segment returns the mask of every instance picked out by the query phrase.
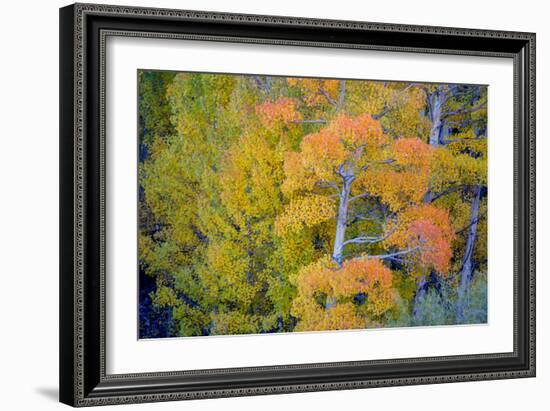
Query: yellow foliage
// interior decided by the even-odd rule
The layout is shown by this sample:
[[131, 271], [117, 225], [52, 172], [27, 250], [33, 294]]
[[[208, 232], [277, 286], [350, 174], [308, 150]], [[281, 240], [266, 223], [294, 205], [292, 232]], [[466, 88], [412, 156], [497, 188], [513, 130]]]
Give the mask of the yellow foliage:
[[306, 196], [292, 199], [283, 212], [277, 219], [275, 227], [277, 235], [282, 236], [290, 233], [294, 233], [299, 231], [306, 227], [311, 227], [334, 218], [336, 203], [335, 199], [326, 196], [316, 195], [308, 195]]
[[211, 332], [212, 335], [225, 335], [246, 334], [257, 333], [259, 330], [259, 316], [251, 315], [237, 311], [233, 311], [225, 313], [217, 313], [212, 315], [212, 322], [213, 324]]
[[348, 95], [346, 107], [350, 113], [357, 114], [367, 113], [374, 116], [384, 113], [380, 121], [393, 137], [414, 136], [421, 137], [425, 136], [429, 129], [429, 121], [423, 116], [419, 115], [425, 105], [425, 95], [419, 87], [411, 87], [406, 83], [400, 83], [376, 81], [348, 81], [347, 85]]
[[451, 150], [444, 147], [435, 148], [430, 169], [430, 189], [436, 193], [444, 191], [450, 187], [462, 184], [465, 185], [473, 185], [478, 184], [483, 185], [487, 185], [487, 161], [486, 156], [476, 158], [469, 154], [456, 150]]
[[162, 307], [166, 307], [180, 305], [178, 300], [175, 292], [172, 288], [166, 287], [159, 287], [154, 295], [153, 303], [158, 306]]
[[283, 177], [283, 160], [282, 153], [278, 152], [272, 147], [260, 136], [256, 134], [249, 134], [241, 137], [238, 142], [227, 151], [219, 177], [221, 191], [220, 196], [223, 203], [227, 208], [230, 214], [239, 225], [243, 225], [245, 216], [253, 217], [274, 216], [279, 208], [279, 187], [278, 183]]
[[252, 302], [261, 285], [258, 282], [252, 283], [254, 274], [246, 250], [247, 243], [220, 240], [209, 246], [207, 252], [207, 266], [201, 269], [200, 274], [201, 279], [206, 289], [210, 290], [213, 296], [230, 302], [234, 305], [240, 307], [246, 307]]
[[376, 170], [367, 171], [358, 183], [363, 189], [372, 195], [380, 197], [383, 202], [389, 206], [392, 211], [398, 211], [415, 204], [421, 202], [428, 187], [427, 175], [417, 174], [419, 173], [401, 171], [397, 172], [387, 168], [383, 168], [388, 171]]
[[[313, 330], [355, 328], [364, 328], [368, 321], [375, 320], [393, 307], [395, 292], [392, 287], [392, 272], [378, 259], [365, 257], [348, 260], [339, 268], [327, 257], [322, 258], [316, 262], [305, 267], [300, 271], [296, 279], [298, 294], [293, 307], [293, 313], [299, 318], [298, 329], [303, 330]], [[364, 309], [351, 301], [358, 294], [363, 294], [367, 297]], [[326, 297], [326, 301], [334, 301], [334, 305], [329, 308], [318, 302], [321, 295]]]
[[298, 88], [301, 90], [305, 103], [309, 105], [317, 105], [337, 101], [340, 84], [340, 80], [332, 80], [309, 78], [288, 78], [287, 81], [289, 86]]
[[[432, 126], [428, 114], [427, 96], [436, 86], [397, 82], [265, 77], [265, 85], [249, 76], [188, 73], [171, 75], [152, 84], [142, 104], [150, 114], [140, 127], [144, 152], [139, 164], [140, 204], [139, 268], [155, 279], [157, 290], [150, 295], [157, 307], [170, 307], [180, 335], [236, 334], [261, 332], [330, 330], [387, 326], [389, 319], [411, 303], [417, 277], [436, 271], [442, 278], [458, 270], [465, 244], [464, 234], [454, 235], [471, 221], [471, 186], [487, 186], [487, 139], [483, 136], [487, 110], [460, 110], [482, 102], [485, 97], [479, 94], [474, 98], [451, 92], [448, 85], [440, 88], [449, 93], [445, 111], [458, 113], [447, 119], [450, 133], [436, 149], [425, 142]], [[477, 269], [486, 264], [486, 220], [480, 219], [474, 253]], [[482, 197], [480, 215], [486, 213], [486, 200]], [[153, 89], [159, 85], [166, 88], [160, 93]]]

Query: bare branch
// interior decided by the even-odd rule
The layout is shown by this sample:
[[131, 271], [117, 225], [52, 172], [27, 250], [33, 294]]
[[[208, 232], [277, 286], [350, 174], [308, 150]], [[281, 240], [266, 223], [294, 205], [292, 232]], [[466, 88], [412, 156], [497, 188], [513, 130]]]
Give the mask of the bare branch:
[[403, 259], [396, 257], [391, 256], [387, 256], [385, 259], [394, 261], [398, 263], [403, 263]]
[[373, 119], [378, 120], [390, 112], [393, 108], [389, 106], [385, 106], [381, 112], [373, 115], [372, 116]]
[[369, 211], [349, 216], [350, 220], [348, 225], [351, 225], [358, 221], [379, 221], [379, 225], [384, 225], [380, 220], [386, 221], [389, 217], [384, 215], [384, 213], [379, 209], [371, 209]]
[[486, 107], [487, 103], [485, 102], [477, 106], [467, 109], [458, 109], [451, 112], [445, 113], [443, 113], [441, 117], [444, 119], [455, 115], [462, 114], [472, 113], [480, 110]]
[[349, 199], [349, 203], [350, 202], [354, 201], [360, 198], [366, 197], [370, 195], [368, 192], [367, 192], [354, 196]]
[[322, 88], [319, 88], [319, 92], [323, 95], [330, 104], [336, 107], [338, 106], [338, 103], [333, 99], [331, 97], [327, 91]]
[[469, 228], [473, 225], [477, 223], [481, 220], [486, 217], [486, 213], [481, 213], [478, 218], [473, 220], [469, 224], [457, 231], [455, 231], [455, 234], [459, 234], [463, 232]]
[[360, 170], [361, 171], [365, 171], [373, 164], [390, 164], [395, 162], [397, 160], [393, 159], [387, 159], [385, 160], [372, 162], [361, 167]]
[[368, 244], [379, 242], [384, 240], [384, 237], [376, 237], [360, 236], [348, 240], [343, 243], [344, 245], [351, 244], [359, 244], [370, 243]]
[[422, 247], [419, 246], [415, 246], [417, 247], [410, 248], [405, 250], [387, 254], [373, 255], [368, 256], [369, 258], [390, 259], [397, 256], [409, 254], [418, 250]]
[[418, 85], [415, 83], [409, 83], [409, 84], [398, 92], [399, 95], [404, 93], [406, 91], [412, 87]]
[[323, 119], [313, 119], [309, 120], [294, 120], [293, 123], [298, 124], [326, 124], [327, 122], [327, 120]]
[[320, 180], [315, 183], [315, 185], [321, 188], [331, 188], [335, 189], [338, 193], [340, 193], [340, 189], [338, 185], [334, 182], [329, 181], [325, 180]]
[[372, 244], [377, 243], [383, 241], [389, 237], [393, 232], [395, 230], [392, 230], [385, 235], [381, 237], [359, 236], [348, 240], [344, 242], [344, 245], [351, 244], [366, 244], [364, 243]]
[[358, 221], [375, 221], [380, 219], [380, 217], [376, 216], [367, 217], [366, 214], [359, 214], [352, 216], [352, 219], [348, 222], [348, 226], [350, 226]]
[[463, 185], [455, 185], [446, 190], [443, 191], [436, 194], [432, 194], [432, 196], [429, 200], [429, 202], [433, 202], [442, 197], [446, 195], [457, 191], [462, 188], [463, 188]]
[[[385, 105], [381, 112], [373, 115], [372, 116], [373, 119], [378, 120], [396, 108], [396, 106], [394, 105]], [[392, 97], [392, 103], [395, 103], [396, 98], [403, 94], [405, 92], [412, 87], [416, 85], [416, 83], [410, 83], [405, 87], [397, 92], [397, 94]]]
[[252, 77], [254, 78], [254, 79], [257, 83], [260, 88], [260, 89], [269, 94], [270, 90], [270, 81], [269, 77], [266, 76], [266, 80], [264, 82], [260, 76], [256, 75]]
[[443, 144], [446, 145], [454, 142], [465, 141], [472, 141], [481, 140], [482, 137], [477, 137], [475, 138], [460, 138], [450, 139], [446, 139]]

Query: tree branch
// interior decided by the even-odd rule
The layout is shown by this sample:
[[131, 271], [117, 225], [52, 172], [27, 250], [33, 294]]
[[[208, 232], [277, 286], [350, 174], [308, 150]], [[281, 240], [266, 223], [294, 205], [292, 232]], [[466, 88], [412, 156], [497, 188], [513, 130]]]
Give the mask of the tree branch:
[[457, 185], [459, 186], [453, 186], [450, 188], [439, 193], [433, 195], [429, 202], [433, 202], [442, 197], [448, 194], [455, 192], [463, 187], [462, 185]]
[[444, 119], [455, 115], [462, 114], [472, 113], [478, 111], [487, 106], [486, 102], [482, 103], [477, 106], [467, 109], [458, 109], [451, 112], [441, 114], [441, 118]]
[[338, 103], [333, 99], [331, 97], [327, 91], [322, 88], [319, 88], [319, 92], [325, 97], [330, 104], [336, 107], [338, 106]]
[[323, 119], [313, 119], [309, 120], [294, 120], [293, 123], [298, 124], [326, 124], [327, 122], [327, 120]]
[[361, 194], [360, 194], [349, 198], [349, 202], [355, 201], [356, 200], [360, 198], [366, 197], [370, 195], [370, 194], [366, 192]]
[[253, 76], [253, 77], [257, 83], [260, 88], [261, 89], [265, 92], [269, 94], [270, 90], [269, 78], [267, 77], [266, 76], [266, 81], [263, 81], [260, 76], [257, 75]]
[[387, 159], [385, 160], [374, 162], [372, 162], [361, 167], [360, 170], [361, 171], [365, 171], [373, 164], [391, 164], [395, 162], [397, 160], [391, 159]]
[[344, 245], [353, 244], [359, 244], [370, 243], [368, 244], [379, 242], [384, 240], [384, 237], [376, 237], [360, 236], [348, 240], [343, 243]]
[[415, 247], [411, 248], [405, 250], [387, 254], [374, 255], [370, 255], [368, 256], [369, 258], [390, 259], [401, 255], [405, 255], [416, 251], [420, 249], [420, 245]]
[[[373, 119], [378, 120], [387, 114], [395, 108], [395, 106], [391, 106], [385, 105], [381, 112], [373, 115], [372, 116]], [[392, 96], [392, 104], [395, 103], [396, 98], [405, 92], [412, 87], [416, 85], [416, 83], [410, 83], [402, 89], [397, 92], [396, 95]]]
[[443, 144], [446, 145], [454, 142], [465, 141], [472, 141], [481, 140], [482, 137], [477, 137], [475, 138], [460, 138], [450, 139], [446, 139]]
[[382, 111], [376, 114], [372, 115], [372, 117], [374, 120], [378, 120], [387, 114], [392, 110], [392, 107], [389, 106], [385, 106]]
[[348, 240], [343, 243], [344, 245], [351, 244], [362, 244], [366, 243], [371, 244], [383, 241], [389, 237], [395, 230], [395, 229], [389, 232], [385, 235], [381, 237], [379, 237], [359, 236]]
[[478, 218], [472, 221], [467, 225], [459, 230], [455, 232], [455, 234], [459, 234], [463, 232], [481, 220], [486, 216], [486, 213], [481, 213]]
[[360, 221], [375, 221], [380, 219], [380, 217], [373, 216], [369, 217], [366, 217], [366, 214], [359, 214], [352, 216], [351, 221], [348, 222], [348, 226], [350, 226], [354, 224], [355, 222]]
[[[349, 219], [350, 219], [348, 225], [351, 225], [358, 221], [373, 221], [386, 220], [391, 217], [385, 215], [383, 211], [379, 209], [372, 209], [365, 212], [353, 215], [350, 215]], [[382, 221], [378, 223], [382, 226]]]
[[340, 189], [336, 183], [334, 182], [329, 181], [325, 180], [321, 180], [316, 182], [315, 181], [315, 185], [321, 188], [331, 188], [335, 189], [338, 193], [340, 193]]

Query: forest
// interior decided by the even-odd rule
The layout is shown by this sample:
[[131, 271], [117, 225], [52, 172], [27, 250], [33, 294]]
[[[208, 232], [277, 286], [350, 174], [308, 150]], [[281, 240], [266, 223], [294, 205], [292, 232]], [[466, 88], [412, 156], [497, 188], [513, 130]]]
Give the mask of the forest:
[[138, 70], [139, 203], [139, 338], [155, 338], [487, 323], [487, 86], [481, 85], [314, 78]]

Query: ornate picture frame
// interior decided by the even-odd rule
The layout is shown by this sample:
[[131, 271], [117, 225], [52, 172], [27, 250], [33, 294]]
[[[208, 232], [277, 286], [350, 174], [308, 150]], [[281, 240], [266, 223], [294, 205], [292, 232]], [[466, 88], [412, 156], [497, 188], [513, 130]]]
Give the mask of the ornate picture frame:
[[[60, 401], [73, 406], [85, 406], [331, 390], [529, 377], [535, 377], [535, 34], [529, 33], [267, 16], [84, 4], [74, 4], [60, 10], [60, 366]], [[115, 374], [106, 372], [106, 311], [106, 232], [109, 228], [106, 212], [106, 121], [106, 42], [109, 37], [127, 37], [221, 42], [364, 50], [456, 56], [474, 56], [510, 59], [513, 63], [514, 165], [514, 199], [514, 225], [513, 351], [447, 356], [365, 360], [244, 367]]]

